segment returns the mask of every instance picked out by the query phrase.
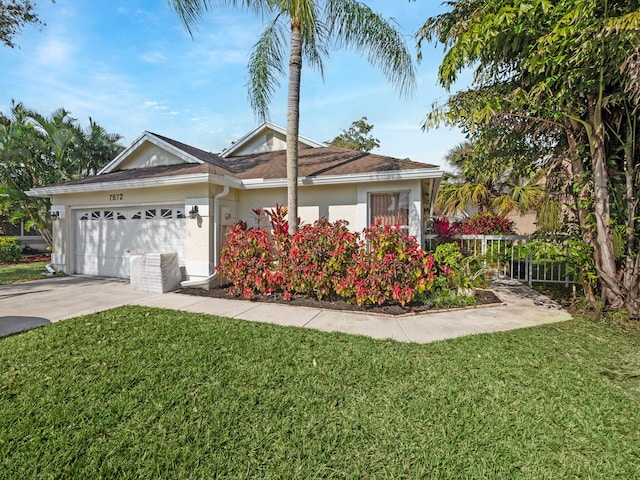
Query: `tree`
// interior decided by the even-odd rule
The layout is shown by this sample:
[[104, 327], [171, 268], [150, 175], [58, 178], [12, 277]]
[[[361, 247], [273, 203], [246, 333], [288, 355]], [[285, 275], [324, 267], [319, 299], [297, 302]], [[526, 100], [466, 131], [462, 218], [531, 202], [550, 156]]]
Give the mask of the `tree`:
[[16, 46], [12, 39], [21, 32], [22, 28], [28, 24], [43, 25], [34, 10], [34, 3], [30, 0], [0, 0], [0, 41], [9, 47], [13, 48]]
[[379, 140], [370, 135], [369, 134], [374, 127], [373, 125], [367, 123], [367, 117], [363, 116], [360, 120], [354, 121], [351, 125], [348, 130], [343, 130], [341, 134], [337, 136], [332, 140], [327, 142], [332, 146], [363, 152], [371, 152], [374, 148], [379, 148], [380, 144]]
[[8, 214], [13, 222], [25, 220], [27, 228], [35, 227], [47, 242], [51, 245], [51, 220], [49, 215], [50, 201], [45, 198], [27, 196], [25, 192], [34, 187], [74, 179], [93, 172], [105, 165], [121, 151], [122, 147], [115, 142], [121, 137], [109, 133], [90, 119], [90, 127], [84, 131], [65, 109], [57, 109], [47, 117], [26, 108], [20, 103], [13, 102], [9, 116], [0, 114], [0, 214]]
[[[444, 45], [446, 52], [439, 70], [439, 82], [449, 89], [462, 69], [475, 69], [472, 87], [453, 96], [430, 114], [428, 124], [444, 122], [460, 125], [471, 135], [484, 135], [487, 130], [495, 132], [498, 125], [514, 125], [525, 130], [531, 141], [550, 154], [544, 158], [550, 171], [566, 173], [569, 191], [574, 193], [576, 212], [584, 241], [594, 247], [596, 269], [605, 306], [615, 309], [626, 307], [632, 317], [640, 318], [640, 256], [638, 252], [637, 193], [639, 188], [638, 105], [632, 65], [637, 58], [640, 39], [640, 2], [623, 0], [564, 0], [560, 2], [537, 0], [516, 3], [506, 0], [462, 0], [449, 3], [451, 10], [428, 20], [418, 34], [420, 41], [435, 41]], [[623, 255], [616, 246], [616, 231], [622, 231], [625, 245]], [[508, 142], [507, 135], [512, 129], [506, 128], [501, 138]]]
[[391, 24], [364, 4], [354, 0], [215, 0], [169, 0], [190, 33], [198, 20], [204, 13], [215, 6], [242, 6], [273, 19], [265, 27], [251, 53], [249, 63], [249, 95], [252, 107], [261, 120], [268, 118], [268, 106], [275, 90], [279, 85], [279, 78], [285, 75], [286, 43], [289, 43], [288, 95], [287, 114], [287, 143], [288, 211], [289, 233], [293, 234], [297, 230], [298, 208], [298, 147], [300, 104], [300, 86], [303, 58], [312, 66], [322, 71], [324, 58], [328, 56], [329, 46], [352, 48], [363, 53], [371, 64], [377, 67], [404, 93], [410, 92], [415, 84], [415, 70], [413, 61], [403, 38]]
[[453, 148], [445, 159], [455, 168], [455, 173], [447, 176], [439, 189], [436, 205], [447, 215], [474, 207], [481, 213], [491, 212], [504, 217], [515, 210], [525, 213], [539, 206], [545, 195], [544, 186], [539, 183], [543, 170], [539, 168], [520, 170], [511, 159], [494, 154], [496, 150], [492, 148], [485, 150], [486, 146], [468, 141]]
[[119, 154], [124, 148], [117, 143], [122, 137], [122, 135], [109, 133], [100, 125], [89, 116], [89, 125], [85, 129], [77, 128], [75, 136], [75, 141], [72, 147], [77, 167], [77, 174], [83, 176], [94, 175]]

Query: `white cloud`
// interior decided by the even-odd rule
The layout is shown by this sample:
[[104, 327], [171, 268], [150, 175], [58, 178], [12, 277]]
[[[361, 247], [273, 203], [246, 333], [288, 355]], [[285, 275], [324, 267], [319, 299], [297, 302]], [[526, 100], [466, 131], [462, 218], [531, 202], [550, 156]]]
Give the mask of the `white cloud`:
[[138, 56], [140, 60], [146, 63], [153, 64], [158, 64], [165, 63], [168, 58], [166, 54], [160, 51], [152, 51], [150, 52], [144, 53]]
[[75, 50], [71, 43], [64, 41], [62, 38], [50, 36], [37, 47], [36, 63], [38, 67], [53, 67], [57, 70], [61, 70], [69, 67]]

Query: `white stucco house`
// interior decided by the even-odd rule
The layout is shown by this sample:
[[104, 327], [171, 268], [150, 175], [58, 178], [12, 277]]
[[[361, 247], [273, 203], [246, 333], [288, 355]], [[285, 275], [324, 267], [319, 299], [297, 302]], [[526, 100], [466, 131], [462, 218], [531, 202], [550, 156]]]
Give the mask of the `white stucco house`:
[[[208, 284], [214, 271], [227, 227], [240, 219], [252, 224], [251, 210], [259, 207], [272, 208], [287, 201], [286, 158], [286, 131], [277, 125], [265, 123], [243, 137], [221, 155], [215, 155], [160, 135], [146, 131], [95, 176], [34, 188], [26, 193], [33, 196], [49, 197], [52, 203], [53, 231], [52, 262], [56, 269], [65, 273], [124, 278], [130, 277], [129, 259], [132, 254], [177, 252], [184, 279], [192, 283]], [[360, 231], [377, 220], [390, 224], [399, 224], [418, 239], [422, 238], [424, 227], [431, 214], [442, 173], [438, 166], [409, 160], [336, 148], [302, 137], [299, 141], [299, 217], [308, 224], [323, 216], [330, 221], [347, 220], [354, 231]]]

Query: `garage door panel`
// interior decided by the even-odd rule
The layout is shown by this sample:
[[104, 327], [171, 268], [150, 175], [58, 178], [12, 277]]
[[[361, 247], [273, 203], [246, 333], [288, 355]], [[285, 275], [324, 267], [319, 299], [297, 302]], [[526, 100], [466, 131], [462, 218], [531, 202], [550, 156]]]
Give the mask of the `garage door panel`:
[[180, 264], [184, 264], [185, 223], [184, 208], [180, 206], [168, 207], [148, 207], [142, 206], [123, 209], [88, 209], [77, 212], [76, 257], [76, 272], [82, 274], [125, 278], [129, 276], [129, 259], [131, 254], [142, 253], [159, 253], [178, 252]]

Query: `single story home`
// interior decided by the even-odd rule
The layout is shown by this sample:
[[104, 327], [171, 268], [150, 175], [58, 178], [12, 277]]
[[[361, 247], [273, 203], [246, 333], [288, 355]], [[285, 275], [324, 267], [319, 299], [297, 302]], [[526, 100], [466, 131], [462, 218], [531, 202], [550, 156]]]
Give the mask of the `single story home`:
[[[252, 222], [252, 208], [270, 208], [287, 203], [286, 157], [286, 130], [268, 121], [243, 137], [219, 156], [157, 134], [145, 132], [95, 176], [34, 188], [27, 192], [30, 196], [50, 197], [52, 204], [53, 232], [52, 263], [56, 270], [71, 274], [126, 278], [130, 277], [130, 258], [131, 254], [177, 252], [182, 273], [188, 284], [208, 285], [212, 278], [227, 227], [240, 220]], [[304, 137], [299, 138], [299, 214], [302, 222], [310, 223], [323, 216], [330, 221], [347, 220], [354, 231], [360, 231], [377, 221], [400, 225], [420, 240], [432, 211], [442, 172], [438, 166], [402, 159], [327, 146]]]

